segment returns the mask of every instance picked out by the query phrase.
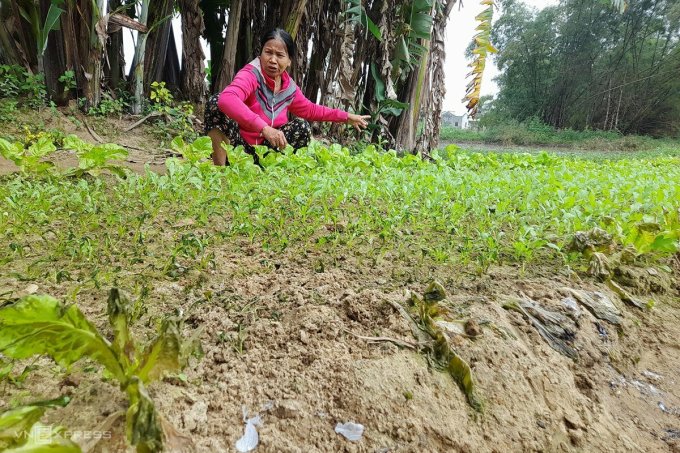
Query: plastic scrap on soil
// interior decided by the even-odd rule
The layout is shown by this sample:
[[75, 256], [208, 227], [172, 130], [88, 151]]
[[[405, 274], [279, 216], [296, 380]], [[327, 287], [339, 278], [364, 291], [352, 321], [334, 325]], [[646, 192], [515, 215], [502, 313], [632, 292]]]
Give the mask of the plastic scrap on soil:
[[338, 423], [335, 427], [335, 432], [342, 435], [347, 439], [351, 441], [359, 441], [363, 434], [364, 426], [360, 424], [351, 422], [345, 423]]
[[561, 313], [549, 310], [541, 306], [537, 303], [528, 299], [513, 298], [503, 305], [504, 308], [514, 310], [522, 314], [539, 333], [544, 340], [555, 350], [564, 355], [572, 359], [578, 359], [578, 352], [574, 349], [573, 345], [575, 338], [575, 332], [571, 323], [568, 318]]
[[261, 418], [259, 414], [247, 419], [247, 411], [244, 405], [243, 410], [243, 419], [246, 424], [244, 434], [237, 442], [235, 446], [238, 452], [245, 453], [252, 451], [256, 448], [259, 442], [259, 437], [256, 426], [261, 424]]
[[621, 312], [607, 296], [599, 292], [590, 292], [564, 287], [560, 291], [568, 296], [572, 297], [587, 308], [596, 318], [610, 322], [612, 324], [620, 325], [620, 320]]

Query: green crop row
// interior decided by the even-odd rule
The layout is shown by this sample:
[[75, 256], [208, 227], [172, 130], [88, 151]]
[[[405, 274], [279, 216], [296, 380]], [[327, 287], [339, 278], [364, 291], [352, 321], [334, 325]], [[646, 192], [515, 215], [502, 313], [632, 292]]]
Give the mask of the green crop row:
[[349, 251], [414, 263], [428, 260], [473, 266], [482, 273], [493, 263], [525, 263], [543, 259], [578, 260], [578, 254], [568, 254], [566, 246], [575, 232], [599, 227], [610, 233], [619, 245], [632, 245], [640, 256], [650, 260], [677, 252], [680, 235], [680, 158], [670, 157], [597, 162], [549, 155], [464, 153], [452, 147], [432, 162], [410, 155], [404, 157], [369, 146], [356, 156], [337, 144], [328, 147], [315, 143], [297, 153], [270, 153], [261, 159], [264, 171], [239, 149], [230, 150], [230, 167], [218, 168], [202, 160], [210, 151], [209, 139], [203, 137], [190, 145], [176, 140], [172, 145], [187, 159], [168, 159], [166, 175], [151, 172], [123, 177], [86, 175], [80, 178], [18, 174], [4, 177], [0, 186], [0, 264], [22, 278], [50, 277], [57, 281], [83, 276], [83, 272], [150, 272], [174, 275], [194, 266], [210, 266], [212, 245], [242, 237], [269, 249], [321, 250], [332, 255]]

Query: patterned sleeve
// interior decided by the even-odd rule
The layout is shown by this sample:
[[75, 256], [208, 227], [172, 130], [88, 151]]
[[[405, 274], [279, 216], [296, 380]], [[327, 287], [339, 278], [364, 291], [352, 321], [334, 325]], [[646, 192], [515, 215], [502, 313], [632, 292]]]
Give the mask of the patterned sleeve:
[[289, 108], [290, 112], [299, 117], [311, 121], [321, 121], [346, 122], [348, 117], [348, 113], [342, 110], [329, 108], [321, 105], [315, 104], [305, 97], [298, 86], [295, 97]]

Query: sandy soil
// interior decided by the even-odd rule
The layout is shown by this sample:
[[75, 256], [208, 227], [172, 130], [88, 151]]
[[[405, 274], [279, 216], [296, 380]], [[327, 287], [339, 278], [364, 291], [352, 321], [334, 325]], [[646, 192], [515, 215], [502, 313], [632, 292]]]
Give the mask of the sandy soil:
[[[496, 268], [479, 278], [446, 268], [416, 269], [381, 261], [367, 268], [347, 257], [317, 273], [320, 256], [276, 256], [251, 248], [226, 244], [216, 251], [217, 271], [194, 273], [178, 281], [156, 281], [149, 299], [150, 312], [134, 330], [147, 333], [155, 315], [182, 308], [187, 315], [190, 328], [203, 328], [204, 358], [186, 369], [187, 382], [171, 377], [149, 387], [161, 411], [179, 431], [192, 437], [198, 452], [234, 451], [235, 442], [243, 433], [243, 408], [262, 417], [260, 452], [414, 452], [601, 451], [605, 452], [680, 451], [680, 305], [677, 292], [651, 295], [658, 304], [650, 313], [623, 306], [606, 288], [542, 270], [521, 275], [515, 268]], [[451, 377], [430, 367], [424, 355], [383, 342], [370, 343], [353, 334], [413, 340], [408, 324], [389, 302], [405, 304], [411, 292], [421, 293], [430, 277], [440, 279], [449, 294], [444, 303], [458, 319], [475, 319], [482, 327], [482, 335], [475, 339], [451, 335], [451, 345], [471, 365], [484, 406], [483, 414], [474, 413]], [[67, 381], [47, 365], [28, 377], [23, 391], [5, 384], [0, 392], [0, 406], [19, 394], [51, 398], [65, 391], [74, 399], [67, 408], [50, 412], [49, 420], [76, 429], [93, 430], [111, 414], [126, 407], [118, 389], [78, 366]], [[601, 291], [615, 299], [623, 314], [620, 328], [596, 319], [584, 309], [578, 321], [575, 344], [580, 358], [575, 362], [552, 349], [520, 314], [501, 308], [510, 297], [523, 295], [547, 307], [563, 312], [561, 286]], [[78, 304], [105, 329], [105, 293], [92, 291], [82, 294]], [[361, 441], [352, 443], [334, 432], [335, 423], [351, 421], [365, 425]], [[39, 290], [58, 295], [68, 289], [44, 284]], [[121, 446], [100, 444], [95, 451], [117, 451]], [[21, 283], [4, 278], [1, 286], [21, 288]], [[113, 430], [122, 436], [122, 424]]]

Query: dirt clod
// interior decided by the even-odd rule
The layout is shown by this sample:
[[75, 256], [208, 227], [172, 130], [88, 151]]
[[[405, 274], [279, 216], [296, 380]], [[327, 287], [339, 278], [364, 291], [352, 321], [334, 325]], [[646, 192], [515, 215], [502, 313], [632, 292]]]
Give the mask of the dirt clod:
[[465, 333], [470, 336], [472, 337], [476, 337], [481, 335], [482, 334], [482, 330], [479, 324], [473, 319], [469, 319], [465, 324]]

